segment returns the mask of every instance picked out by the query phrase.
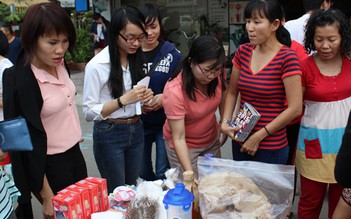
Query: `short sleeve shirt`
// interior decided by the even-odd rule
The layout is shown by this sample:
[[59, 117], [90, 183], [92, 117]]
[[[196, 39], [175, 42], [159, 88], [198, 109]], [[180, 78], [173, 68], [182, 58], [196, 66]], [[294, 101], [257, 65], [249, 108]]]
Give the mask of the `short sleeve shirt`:
[[[233, 63], [240, 71], [238, 85], [238, 89], [241, 95], [241, 105], [246, 102], [251, 104], [261, 115], [261, 117], [251, 133], [253, 133], [261, 129], [277, 117], [282, 112], [285, 110], [284, 104], [286, 97], [283, 81], [284, 78], [294, 75], [301, 75], [301, 72], [299, 62], [295, 52], [286, 46], [282, 46], [280, 49], [270, 62], [262, 69], [256, 73], [251, 72], [250, 64], [252, 53], [254, 49], [254, 45], [248, 43], [240, 46], [236, 51]], [[276, 150], [288, 146], [285, 127], [284, 127], [262, 140], [259, 146], [260, 149]]]
[[199, 91], [195, 89], [196, 102], [188, 98], [185, 91], [182, 87], [182, 74], [180, 73], [177, 77], [170, 81], [168, 81], [165, 87], [163, 95], [163, 104], [167, 119], [163, 129], [164, 139], [168, 140], [171, 148], [174, 148], [171, 129], [170, 130], [169, 120], [179, 120], [184, 119], [185, 127], [185, 135], [187, 146], [190, 148], [203, 148], [207, 147], [216, 139], [218, 123], [217, 122], [215, 113], [221, 101], [222, 95], [222, 87], [220, 79], [214, 96], [210, 97], [205, 96]]

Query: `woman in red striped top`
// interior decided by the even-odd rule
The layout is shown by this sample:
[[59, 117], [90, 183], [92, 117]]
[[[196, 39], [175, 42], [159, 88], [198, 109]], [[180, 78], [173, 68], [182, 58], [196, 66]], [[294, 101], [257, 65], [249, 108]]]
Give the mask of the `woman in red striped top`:
[[[246, 102], [251, 104], [262, 115], [249, 137], [244, 143], [232, 142], [234, 160], [251, 160], [269, 163], [286, 164], [288, 156], [288, 144], [285, 127], [288, 123], [301, 114], [302, 108], [302, 96], [301, 73], [299, 62], [294, 51], [286, 45], [290, 45], [291, 41], [287, 31], [282, 25], [281, 21], [282, 15], [282, 9], [280, 3], [276, 0], [251, 0], [246, 7], [244, 14], [250, 43], [241, 45], [237, 50], [233, 62], [233, 68], [229, 88], [226, 95], [223, 118], [221, 128], [224, 133], [233, 139], [235, 133], [239, 128], [229, 126], [237, 99], [239, 92], [241, 96], [240, 106]], [[288, 102], [288, 108], [284, 107], [285, 97]]]

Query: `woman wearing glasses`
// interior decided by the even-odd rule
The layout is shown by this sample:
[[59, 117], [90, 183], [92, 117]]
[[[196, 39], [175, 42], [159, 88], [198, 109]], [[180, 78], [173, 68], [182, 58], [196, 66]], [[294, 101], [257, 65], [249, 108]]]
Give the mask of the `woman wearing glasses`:
[[[234, 132], [238, 131], [239, 127], [231, 127], [230, 123], [239, 92], [241, 96], [240, 105], [242, 105], [246, 102], [252, 105], [262, 116], [245, 142], [240, 143], [233, 140], [232, 144], [233, 156], [233, 160], [250, 160], [268, 163], [282, 164], [286, 164], [289, 150], [285, 127], [292, 120], [301, 114], [302, 108], [302, 97], [301, 74], [299, 63], [295, 52], [288, 47], [291, 41], [287, 31], [282, 25], [283, 12], [280, 3], [276, 0], [251, 0], [246, 7], [244, 13], [246, 25], [246, 29], [249, 35], [250, 43], [244, 44], [239, 47], [236, 52], [233, 61], [233, 68], [231, 76], [230, 83], [226, 96], [223, 116], [222, 131], [234, 140]], [[286, 98], [288, 105], [286, 109], [284, 106], [284, 102]]]
[[[162, 94], [165, 84], [172, 75], [181, 59], [180, 53], [173, 44], [167, 41], [163, 41], [163, 27], [161, 23], [162, 20], [158, 9], [156, 5], [148, 3], [145, 3], [139, 8], [145, 17], [146, 29], [148, 33], [148, 38], [142, 43], [141, 47], [145, 56], [144, 73], [150, 76], [150, 87], [153, 91], [155, 96], [154, 96], [153, 100], [143, 105], [143, 112], [142, 119], [144, 127], [144, 141], [145, 139], [143, 162], [142, 168], [140, 173], [140, 177], [146, 180], [151, 181], [165, 178], [165, 173], [169, 168], [169, 164], [164, 143], [162, 130], [166, 118], [163, 107], [162, 100]], [[153, 143], [155, 141], [156, 151], [155, 173], [153, 170], [152, 159], [152, 148]]]
[[223, 75], [226, 58], [222, 43], [212, 36], [201, 36], [195, 40], [190, 49], [189, 53], [183, 62], [181, 70], [175, 73], [167, 83], [163, 93], [163, 104], [167, 119], [163, 129], [164, 137], [169, 161], [172, 168], [179, 167], [181, 171], [193, 171], [197, 177], [197, 160], [198, 156], [210, 153], [220, 158], [220, 149], [221, 143], [219, 139], [220, 133], [215, 113], [222, 103], [222, 95], [225, 88], [224, 76]]
[[144, 28], [144, 17], [136, 8], [129, 6], [123, 6], [113, 13], [109, 29], [109, 45], [93, 58], [86, 66], [83, 93], [83, 110], [86, 121], [94, 121], [93, 134], [93, 147], [95, 160], [99, 169], [101, 176], [107, 179], [108, 190], [110, 193], [118, 186], [126, 184], [130, 185], [135, 184], [141, 167], [144, 141], [143, 137], [143, 125], [139, 115], [136, 115], [136, 101], [146, 102], [152, 99], [153, 95], [152, 91], [144, 86], [137, 86], [133, 88], [145, 75], [143, 71], [142, 54], [140, 48], [141, 43], [146, 39], [146, 32]]

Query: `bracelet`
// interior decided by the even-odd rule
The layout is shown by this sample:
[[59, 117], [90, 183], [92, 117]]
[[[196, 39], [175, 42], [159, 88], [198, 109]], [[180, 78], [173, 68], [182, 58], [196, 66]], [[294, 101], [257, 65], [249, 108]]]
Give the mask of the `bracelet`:
[[264, 128], [267, 133], [269, 137], [271, 134], [266, 127], [265, 125], [264, 127]]
[[125, 105], [123, 104], [122, 103], [120, 99], [121, 98], [117, 98], [117, 101], [119, 108], [123, 108], [124, 110], [125, 113]]
[[224, 119], [218, 123], [226, 123], [230, 125], [231, 122], [229, 120], [225, 119]]

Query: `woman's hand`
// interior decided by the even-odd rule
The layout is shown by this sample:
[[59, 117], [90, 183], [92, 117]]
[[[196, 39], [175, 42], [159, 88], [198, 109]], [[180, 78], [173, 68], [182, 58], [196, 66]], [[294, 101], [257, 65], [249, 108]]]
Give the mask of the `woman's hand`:
[[41, 190], [39, 194], [41, 196], [38, 198], [42, 199], [40, 200], [42, 203], [43, 213], [44, 219], [53, 219], [54, 217], [54, 212], [52, 203], [52, 199], [54, 196], [54, 195], [50, 186], [47, 180], [46, 175], [44, 175], [43, 184], [42, 190]]
[[234, 135], [235, 137], [234, 133], [240, 130], [240, 128], [235, 126], [231, 127], [227, 122], [222, 122], [221, 124], [220, 122], [220, 127], [223, 134], [230, 137], [230, 138], [234, 140]]
[[151, 111], [156, 111], [163, 107], [162, 102], [162, 94], [158, 94], [154, 96], [153, 97], [150, 101], [144, 103], [145, 108], [146, 112]]
[[54, 197], [53, 193], [51, 197], [47, 197], [44, 199], [43, 200], [43, 215], [44, 219], [53, 219], [54, 217], [54, 213], [53, 209], [52, 200], [50, 200]]
[[249, 155], [254, 156], [256, 153], [258, 149], [260, 142], [266, 137], [266, 133], [263, 131], [261, 130], [256, 132], [247, 139], [242, 146], [243, 147], [239, 150], [244, 153], [248, 153]]
[[120, 97], [122, 104], [126, 105], [140, 101], [145, 102], [146, 102], [150, 101], [153, 97], [153, 93], [151, 89], [147, 88], [145, 87], [147, 86], [137, 86], [126, 93]]

